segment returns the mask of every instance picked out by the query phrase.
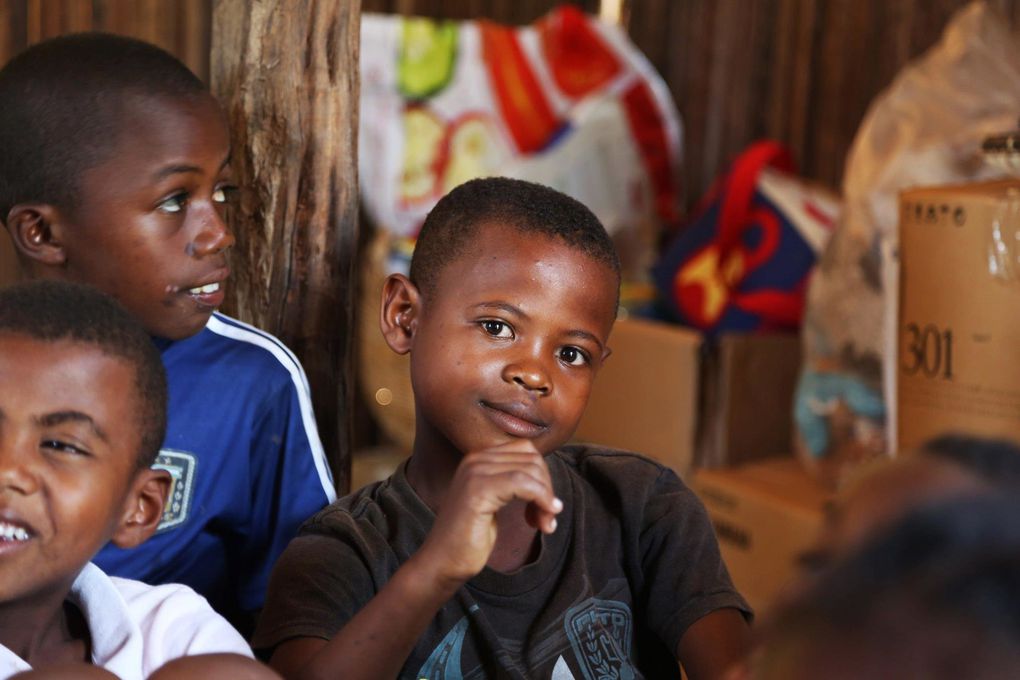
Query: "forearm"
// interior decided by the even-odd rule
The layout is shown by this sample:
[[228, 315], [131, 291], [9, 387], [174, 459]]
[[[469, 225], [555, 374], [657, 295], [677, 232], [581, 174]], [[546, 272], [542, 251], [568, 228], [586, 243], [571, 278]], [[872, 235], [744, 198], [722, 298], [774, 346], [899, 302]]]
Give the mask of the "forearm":
[[736, 664], [745, 660], [751, 645], [750, 629], [740, 612], [735, 609], [719, 609], [703, 617], [690, 626], [679, 642], [676, 653], [687, 677], [691, 680], [717, 680], [726, 676], [727, 672]]
[[397, 570], [387, 583], [357, 614], [294, 675], [284, 675], [302, 680], [323, 680], [342, 677], [346, 680], [354, 680], [396, 677], [417, 641], [441, 607], [455, 594], [459, 583], [442, 580], [426, 559], [418, 553]]

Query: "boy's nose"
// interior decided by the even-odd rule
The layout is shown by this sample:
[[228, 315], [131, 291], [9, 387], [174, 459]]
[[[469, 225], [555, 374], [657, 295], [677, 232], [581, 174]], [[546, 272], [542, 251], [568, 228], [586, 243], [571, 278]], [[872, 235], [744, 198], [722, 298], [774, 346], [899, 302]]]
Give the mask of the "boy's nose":
[[36, 492], [39, 487], [38, 478], [26, 459], [25, 455], [20, 455], [9, 446], [0, 446], [0, 493], [15, 492], [26, 495]]
[[203, 222], [201, 230], [194, 240], [192, 251], [196, 256], [201, 257], [216, 254], [228, 249], [234, 245], [235, 239], [231, 230], [216, 210], [214, 208], [211, 215]]
[[503, 378], [508, 382], [512, 382], [530, 391], [538, 392], [543, 395], [548, 394], [551, 390], [551, 382], [547, 373], [538, 362], [514, 362], [506, 365], [503, 371]]

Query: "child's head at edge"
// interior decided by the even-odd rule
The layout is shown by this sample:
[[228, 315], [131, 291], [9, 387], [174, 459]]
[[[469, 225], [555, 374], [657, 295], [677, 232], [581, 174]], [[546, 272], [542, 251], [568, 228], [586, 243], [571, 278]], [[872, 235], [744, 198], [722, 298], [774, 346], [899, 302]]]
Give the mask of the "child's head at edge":
[[108, 540], [128, 548], [141, 543], [156, 531], [170, 486], [167, 472], [151, 469], [165, 433], [167, 385], [159, 354], [148, 335], [115, 301], [89, 287], [61, 282], [31, 282], [0, 289], [0, 516], [7, 536], [0, 559], [0, 607], [13, 601], [61, 600], [80, 570]]
[[980, 678], [984, 680], [1013, 677], [1020, 662], [1020, 528], [1017, 499], [999, 490], [947, 499], [913, 509], [881, 529], [814, 578], [810, 584], [773, 614], [747, 677], [759, 680], [814, 678]]
[[612, 241], [595, 216], [582, 203], [547, 187], [515, 179], [489, 178], [466, 182], [441, 199], [426, 219], [418, 238], [409, 276], [391, 275], [384, 287], [381, 324], [384, 336], [394, 352], [409, 353], [416, 406], [415, 454], [424, 449], [446, 449], [454, 455], [527, 438], [544, 454], [568, 441], [583, 413], [595, 374], [609, 353], [607, 342], [618, 304], [620, 266]]
[[823, 533], [810, 561], [827, 560], [844, 553], [863, 542], [866, 538], [914, 508], [949, 498], [972, 494], [988, 493], [996, 490], [1013, 491], [1020, 487], [1020, 447], [1011, 441], [963, 434], [947, 434], [929, 440], [916, 449], [894, 459], [877, 461], [863, 467], [841, 491], [830, 510]]
[[229, 176], [229, 135], [222, 112], [201, 81], [173, 56], [148, 43], [109, 34], [78, 34], [52, 39], [30, 47], [0, 69], [0, 201], [0, 218], [10, 233], [23, 268], [30, 278], [68, 280], [92, 285], [117, 298], [153, 335], [176, 340], [197, 333], [223, 299], [223, 285], [229, 273], [224, 253], [234, 242], [221, 214], [232, 187]]

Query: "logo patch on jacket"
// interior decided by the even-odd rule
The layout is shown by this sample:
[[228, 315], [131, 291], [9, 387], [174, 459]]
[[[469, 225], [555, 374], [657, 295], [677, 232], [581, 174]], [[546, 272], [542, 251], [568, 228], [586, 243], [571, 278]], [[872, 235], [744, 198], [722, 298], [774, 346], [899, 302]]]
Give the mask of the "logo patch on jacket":
[[195, 454], [169, 449], [161, 449], [152, 468], [169, 471], [172, 479], [170, 491], [157, 532], [161, 533], [186, 522], [192, 499], [197, 461]]

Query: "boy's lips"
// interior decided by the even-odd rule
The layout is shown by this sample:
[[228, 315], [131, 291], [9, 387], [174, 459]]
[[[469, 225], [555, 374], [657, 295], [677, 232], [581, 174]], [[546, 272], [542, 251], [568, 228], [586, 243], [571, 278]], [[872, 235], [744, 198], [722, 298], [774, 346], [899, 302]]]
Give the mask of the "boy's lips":
[[503, 431], [511, 436], [531, 439], [539, 436], [548, 430], [548, 424], [537, 414], [536, 409], [525, 404], [515, 402], [505, 403], [496, 403], [481, 401], [480, 403], [487, 418]]
[[225, 299], [225, 290], [221, 284], [217, 283], [187, 290], [187, 295], [204, 307], [212, 308], [216, 308], [222, 305]]
[[201, 282], [193, 286], [180, 287], [178, 290], [185, 293], [191, 298], [203, 306], [213, 308], [219, 307], [225, 300], [225, 288], [224, 284], [230, 273], [229, 268], [224, 267], [206, 278]]

